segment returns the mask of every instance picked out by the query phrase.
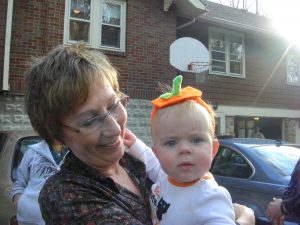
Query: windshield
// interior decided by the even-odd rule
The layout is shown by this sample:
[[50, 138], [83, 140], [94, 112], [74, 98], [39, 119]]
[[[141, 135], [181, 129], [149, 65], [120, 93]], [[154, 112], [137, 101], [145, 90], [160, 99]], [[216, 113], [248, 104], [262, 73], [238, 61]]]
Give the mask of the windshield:
[[273, 145], [271, 146], [261, 146], [253, 148], [253, 151], [258, 155], [259, 155], [262, 160], [280, 174], [280, 175], [285, 176], [290, 176], [296, 164], [300, 157], [300, 148], [299, 148], [292, 146], [280, 146], [278, 147]]

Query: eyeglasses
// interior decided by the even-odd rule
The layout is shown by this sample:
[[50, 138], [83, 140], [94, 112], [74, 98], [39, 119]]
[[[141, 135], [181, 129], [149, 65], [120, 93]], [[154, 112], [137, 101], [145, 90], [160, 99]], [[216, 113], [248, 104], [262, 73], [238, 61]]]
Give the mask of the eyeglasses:
[[122, 94], [118, 101], [110, 106], [106, 113], [104, 114], [98, 115], [89, 119], [82, 121], [78, 123], [78, 127], [73, 127], [68, 125], [62, 124], [62, 126], [71, 130], [77, 133], [79, 133], [83, 135], [88, 135], [93, 133], [97, 131], [102, 128], [106, 118], [110, 115], [115, 121], [119, 121], [120, 115], [124, 115], [124, 109], [125, 107], [126, 109], [129, 98], [129, 96]]

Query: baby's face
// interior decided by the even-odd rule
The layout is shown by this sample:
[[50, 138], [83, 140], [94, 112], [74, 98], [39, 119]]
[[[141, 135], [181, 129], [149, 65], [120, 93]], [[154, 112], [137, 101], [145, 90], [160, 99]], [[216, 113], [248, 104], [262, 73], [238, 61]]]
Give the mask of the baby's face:
[[211, 131], [210, 123], [208, 116], [204, 111], [205, 109], [199, 105], [199, 111], [196, 105], [196, 112], [192, 110], [185, 110], [185, 112], [175, 111], [169, 111], [167, 116], [164, 117], [164, 120], [157, 120], [155, 125], [154, 123], [152, 127], [153, 150], [160, 162], [161, 166], [165, 172], [177, 182], [189, 182], [202, 177], [210, 168], [213, 156], [212, 154], [213, 144], [213, 139], [210, 131]]

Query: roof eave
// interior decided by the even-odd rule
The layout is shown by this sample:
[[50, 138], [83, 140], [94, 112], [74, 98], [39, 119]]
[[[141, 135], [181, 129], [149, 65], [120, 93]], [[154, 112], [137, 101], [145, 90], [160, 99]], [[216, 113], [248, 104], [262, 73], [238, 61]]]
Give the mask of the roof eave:
[[222, 18], [212, 17], [208, 17], [204, 14], [202, 14], [197, 17], [197, 21], [209, 22], [211, 23], [228, 26], [233, 28], [237, 30], [252, 32], [257, 32], [266, 35], [270, 35], [278, 37], [281, 37], [280, 33], [276, 32], [275, 30], [265, 29], [258, 27], [240, 23], [233, 21], [227, 20]]
[[184, 0], [186, 1], [178, 0], [164, 0], [164, 11], [169, 11], [170, 8], [173, 3], [176, 7], [176, 14], [179, 16], [187, 18], [194, 18], [200, 15], [205, 12], [206, 12], [206, 7], [204, 3], [203, 5], [203, 2], [199, 0]]

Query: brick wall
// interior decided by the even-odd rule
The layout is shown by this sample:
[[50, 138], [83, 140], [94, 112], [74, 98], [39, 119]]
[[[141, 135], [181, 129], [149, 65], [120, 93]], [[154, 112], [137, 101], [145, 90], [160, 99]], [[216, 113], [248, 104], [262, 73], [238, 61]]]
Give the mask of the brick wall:
[[[176, 38], [176, 15], [172, 12], [163, 12], [163, 1], [159, 0], [127, 0], [127, 7], [126, 42], [126, 52], [121, 54], [113, 52], [105, 52], [108, 56], [113, 64], [120, 71], [120, 85], [122, 90], [136, 100], [131, 100], [128, 109], [128, 127], [133, 131], [143, 140], [149, 145], [151, 142], [149, 124], [149, 116], [151, 107], [146, 99], [154, 98], [158, 95], [157, 86], [157, 81], [169, 83], [175, 74], [175, 70], [169, 65], [169, 46]], [[31, 128], [29, 120], [24, 111], [23, 101], [24, 83], [24, 79], [23, 75], [32, 56], [34, 57], [43, 55], [56, 45], [63, 43], [64, 16], [64, 10], [65, 0], [30, 0], [26, 1], [14, 1], [13, 20], [10, 62], [10, 91], [9, 95], [0, 95], [0, 130], [27, 129]], [[0, 24], [0, 42], [0, 52], [4, 47], [4, 36], [7, 1], [1, 1], [0, 6], [1, 17]], [[3, 63], [0, 63], [1, 75]], [[22, 95], [14, 95], [18, 93]]]
[[[126, 42], [126, 51], [123, 55], [115, 52], [105, 52], [120, 72], [120, 81], [122, 90], [132, 97], [148, 99], [156, 95], [157, 81], [164, 82], [168, 82], [175, 76], [175, 70], [169, 65], [169, 46], [176, 38], [176, 15], [172, 11], [167, 13], [163, 11], [163, 1], [159, 0], [127, 0], [127, 7]], [[32, 56], [42, 56], [55, 46], [63, 43], [64, 15], [64, 10], [65, 0], [30, 0], [26, 1], [15, 1], [14, 5], [12, 35], [10, 65], [10, 93], [24, 93], [24, 80], [23, 75]]]
[[169, 65], [169, 46], [176, 38], [176, 16], [171, 12], [167, 13], [163, 12], [163, 1], [159, 0], [131, 0], [127, 2], [127, 28], [126, 53], [122, 56], [112, 55], [108, 54], [113, 63], [118, 69], [120, 73], [120, 78], [121, 88], [132, 97], [146, 99], [152, 98], [157, 95], [157, 81], [170, 83], [175, 74], [175, 70]]
[[52, 47], [62, 43], [64, 19], [64, 1], [31, 0], [29, 1], [14, 1], [11, 47], [10, 64], [10, 91], [13, 93], [24, 93], [24, 79], [23, 75], [31, 58], [43, 55], [45, 52], [49, 51]]

